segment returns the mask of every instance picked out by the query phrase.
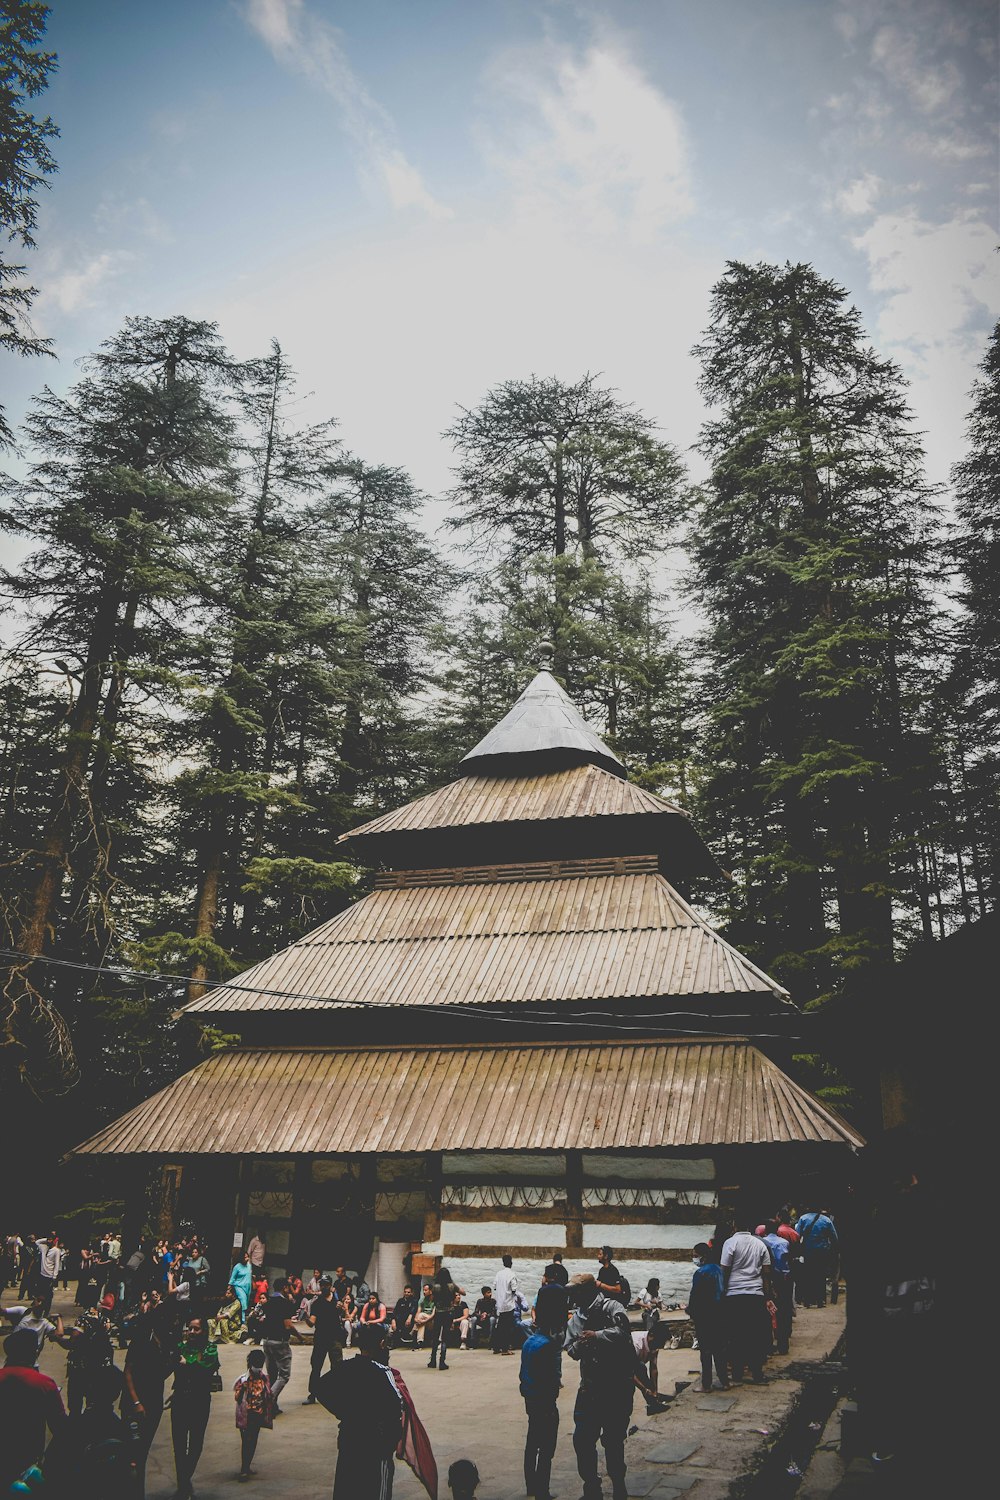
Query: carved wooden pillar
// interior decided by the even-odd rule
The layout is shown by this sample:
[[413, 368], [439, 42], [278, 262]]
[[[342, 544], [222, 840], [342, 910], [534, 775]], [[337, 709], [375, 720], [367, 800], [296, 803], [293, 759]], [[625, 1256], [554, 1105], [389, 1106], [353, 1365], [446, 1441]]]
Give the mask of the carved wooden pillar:
[[566, 1213], [565, 1222], [567, 1255], [578, 1258], [583, 1249], [583, 1185], [582, 1154], [581, 1150], [571, 1150], [566, 1152]]
[[441, 1152], [430, 1152], [426, 1158], [426, 1188], [423, 1237], [424, 1243], [435, 1243], [441, 1240], [441, 1205], [443, 1172]]
[[150, 1231], [150, 1188], [155, 1169], [146, 1159], [140, 1158], [127, 1165], [123, 1196], [124, 1205], [122, 1223], [122, 1262], [126, 1262]]
[[158, 1189], [158, 1199], [156, 1207], [156, 1228], [159, 1238], [173, 1239], [177, 1225], [177, 1212], [183, 1174], [183, 1167], [178, 1164], [165, 1164], [161, 1167]]

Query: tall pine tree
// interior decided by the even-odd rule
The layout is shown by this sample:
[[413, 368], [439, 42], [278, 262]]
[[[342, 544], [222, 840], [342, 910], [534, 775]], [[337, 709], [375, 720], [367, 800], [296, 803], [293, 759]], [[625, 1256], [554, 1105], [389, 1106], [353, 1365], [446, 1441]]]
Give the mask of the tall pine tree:
[[700, 445], [711, 465], [711, 478], [695, 499], [691, 521], [692, 592], [710, 621], [704, 644], [705, 772], [700, 801], [708, 830], [729, 845], [728, 862], [745, 873], [730, 915], [734, 933], [808, 996], [827, 990], [837, 974], [892, 953], [894, 903], [913, 903], [913, 776], [925, 753], [917, 731], [923, 698], [922, 665], [933, 649], [931, 501], [899, 371], [874, 353], [844, 290], [806, 265], [730, 265], [713, 292], [710, 325], [699, 348], [702, 392], [716, 415], [704, 425]]
[[191, 592], [198, 556], [226, 504], [230, 425], [217, 389], [229, 366], [212, 325], [175, 318], [130, 320], [96, 355], [83, 381], [63, 398], [46, 389], [35, 401], [26, 429], [36, 457], [26, 482], [13, 487], [3, 523], [36, 546], [16, 573], [3, 575], [11, 610], [20, 614], [20, 650], [42, 669], [55, 667], [68, 690], [51, 785], [34, 837], [19, 852], [11, 869], [6, 919], [12, 947], [23, 956], [5, 972], [3, 999], [4, 1058], [42, 1087], [59, 1086], [74, 1074], [70, 1035], [32, 959], [43, 954], [66, 916], [64, 896], [75, 885], [77, 906], [95, 901], [99, 951], [107, 948], [109, 875], [113, 858], [105, 805], [123, 706], [160, 647], [161, 626]]

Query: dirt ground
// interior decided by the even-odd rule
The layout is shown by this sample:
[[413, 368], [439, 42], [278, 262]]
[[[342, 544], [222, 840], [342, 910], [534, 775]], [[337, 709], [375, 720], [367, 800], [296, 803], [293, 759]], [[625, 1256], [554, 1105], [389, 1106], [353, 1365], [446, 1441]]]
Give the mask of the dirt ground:
[[[798, 1382], [781, 1373], [793, 1361], [822, 1359], [830, 1353], [844, 1328], [844, 1301], [836, 1306], [798, 1311], [790, 1356], [769, 1361], [769, 1385], [742, 1385], [732, 1392], [733, 1404], [704, 1398], [696, 1392], [698, 1357], [690, 1349], [666, 1350], [660, 1356], [660, 1390], [671, 1394], [677, 1382], [691, 1382], [664, 1414], [648, 1418], [638, 1395], [632, 1420], [637, 1429], [627, 1443], [629, 1493], [635, 1495], [676, 1496], [692, 1492], [692, 1500], [720, 1500], [736, 1477], [755, 1463], [771, 1434], [778, 1430], [798, 1394]], [[520, 1500], [524, 1493], [521, 1461], [526, 1419], [518, 1388], [519, 1359], [494, 1357], [487, 1351], [453, 1352], [447, 1371], [431, 1371], [420, 1352], [396, 1351], [391, 1362], [401, 1370], [429, 1434], [441, 1476], [440, 1500], [449, 1500], [445, 1477], [449, 1463], [463, 1456], [474, 1460], [482, 1477], [477, 1500]], [[287, 1496], [322, 1497], [331, 1494], [336, 1458], [337, 1422], [322, 1408], [305, 1406], [310, 1349], [293, 1345], [292, 1380], [280, 1399], [284, 1412], [271, 1431], [262, 1434], [255, 1464], [258, 1473], [248, 1486], [236, 1484], [240, 1448], [230, 1387], [245, 1367], [245, 1347], [223, 1346], [220, 1352], [225, 1391], [215, 1395], [203, 1456], [194, 1480], [198, 1500], [223, 1500], [238, 1493], [269, 1500]], [[563, 1360], [564, 1386], [559, 1403], [561, 1425], [551, 1485], [561, 1500], [575, 1500], [581, 1490], [572, 1444], [572, 1411], [579, 1377], [574, 1362]], [[168, 1412], [154, 1441], [147, 1472], [148, 1500], [167, 1500], [175, 1489]], [[416, 1500], [425, 1493], [404, 1464], [396, 1462], [395, 1500]], [[59, 1348], [45, 1347], [39, 1367], [62, 1383], [66, 1359]], [[72, 1305], [56, 1300], [55, 1309], [72, 1320]]]

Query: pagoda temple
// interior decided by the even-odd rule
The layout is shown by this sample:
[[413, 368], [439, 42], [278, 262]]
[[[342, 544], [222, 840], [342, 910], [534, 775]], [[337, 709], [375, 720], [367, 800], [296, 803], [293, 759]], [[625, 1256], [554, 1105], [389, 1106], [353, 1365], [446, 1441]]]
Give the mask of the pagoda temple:
[[844, 1180], [861, 1137], [782, 1071], [799, 1019], [787, 992], [719, 936], [686, 898], [693, 878], [723, 874], [683, 810], [628, 780], [624, 765], [590, 728], [554, 677], [543, 669], [497, 726], [460, 762], [458, 780], [341, 836], [344, 853], [371, 872], [370, 893], [293, 945], [192, 1001], [183, 1012], [241, 1038], [76, 1148], [74, 1155], [130, 1160], [137, 1189], [157, 1177], [163, 1222], [190, 1217], [217, 1246], [264, 1228], [272, 1264], [292, 1268], [341, 1262], [372, 1271], [387, 1296], [436, 1256], [493, 1255], [546, 1258], [556, 1246], [578, 1259], [609, 1239], [622, 1259], [682, 1258], [734, 1195], [754, 1192], [766, 1203]]

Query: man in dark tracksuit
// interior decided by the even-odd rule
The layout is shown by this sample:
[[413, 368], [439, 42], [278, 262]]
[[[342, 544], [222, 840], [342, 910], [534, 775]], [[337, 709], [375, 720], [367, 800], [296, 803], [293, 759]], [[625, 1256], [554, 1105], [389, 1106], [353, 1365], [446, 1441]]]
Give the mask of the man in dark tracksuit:
[[525, 1492], [537, 1500], [551, 1500], [550, 1489], [551, 1465], [557, 1442], [559, 1422], [557, 1401], [560, 1384], [560, 1350], [566, 1322], [564, 1317], [562, 1330], [541, 1326], [528, 1336], [521, 1350], [520, 1390], [525, 1403], [528, 1423], [524, 1455]]
[[574, 1445], [579, 1473], [584, 1485], [584, 1500], [600, 1500], [602, 1489], [598, 1472], [597, 1449], [598, 1439], [604, 1448], [607, 1471], [612, 1483], [613, 1500], [627, 1500], [624, 1446], [632, 1408], [636, 1378], [642, 1372], [633, 1345], [627, 1315], [621, 1303], [599, 1293], [593, 1275], [574, 1276], [571, 1286], [571, 1301], [574, 1307], [565, 1342], [565, 1352], [580, 1363], [580, 1387], [574, 1411]]
[[381, 1324], [363, 1324], [358, 1331], [359, 1357], [338, 1363], [318, 1382], [316, 1394], [321, 1404], [339, 1418], [338, 1457], [332, 1500], [391, 1500], [395, 1449], [401, 1437], [403, 1404], [386, 1365], [385, 1330]]

